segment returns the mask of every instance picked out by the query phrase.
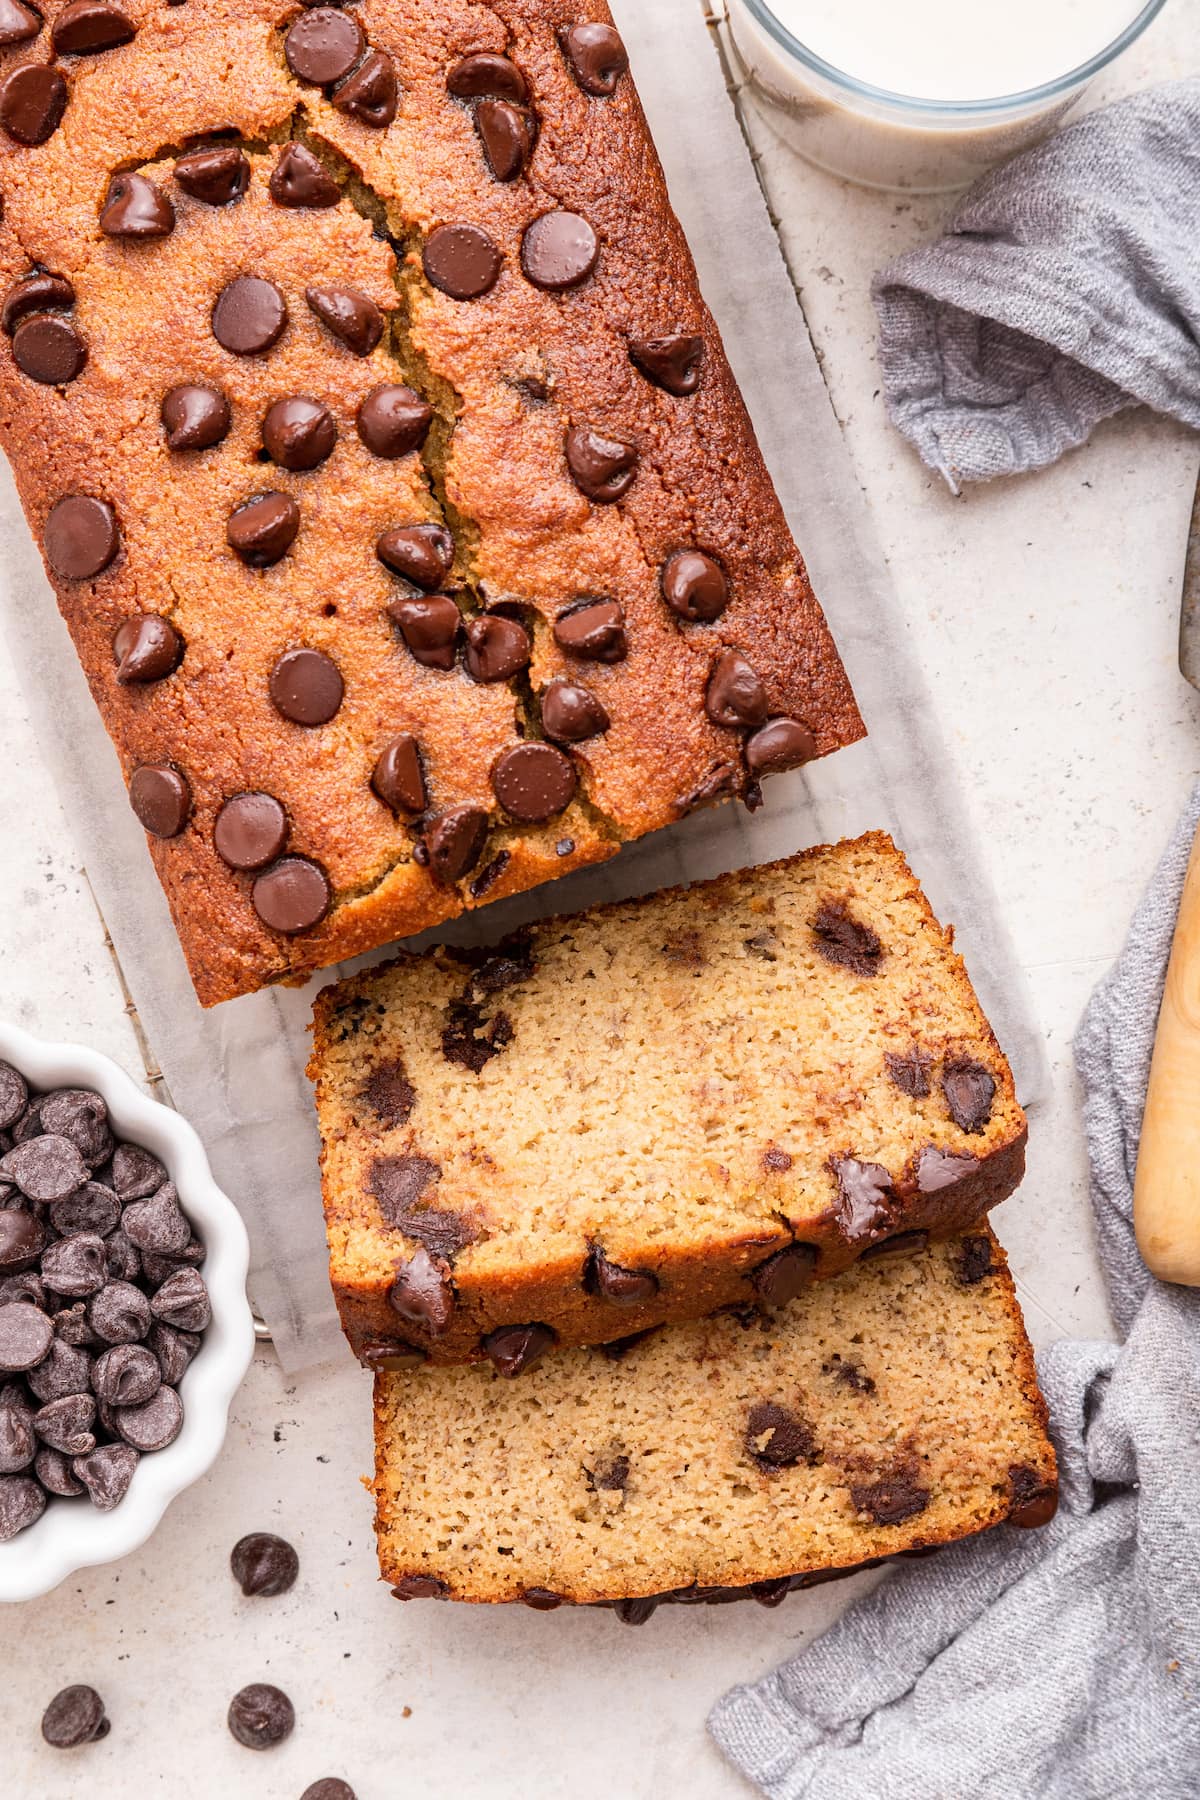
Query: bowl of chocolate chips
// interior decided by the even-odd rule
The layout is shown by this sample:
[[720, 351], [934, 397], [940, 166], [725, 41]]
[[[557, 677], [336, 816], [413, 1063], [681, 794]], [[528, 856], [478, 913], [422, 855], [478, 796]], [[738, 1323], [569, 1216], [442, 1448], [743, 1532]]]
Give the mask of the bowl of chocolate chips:
[[44, 1043], [0, 1021], [0, 1600], [25, 1600], [47, 1592], [77, 1569], [117, 1559], [144, 1544], [175, 1497], [210, 1468], [224, 1440], [230, 1403], [253, 1353], [254, 1328], [245, 1290], [249, 1244], [238, 1211], [214, 1183], [200, 1139], [175, 1111], [147, 1097], [115, 1063], [83, 1047]]

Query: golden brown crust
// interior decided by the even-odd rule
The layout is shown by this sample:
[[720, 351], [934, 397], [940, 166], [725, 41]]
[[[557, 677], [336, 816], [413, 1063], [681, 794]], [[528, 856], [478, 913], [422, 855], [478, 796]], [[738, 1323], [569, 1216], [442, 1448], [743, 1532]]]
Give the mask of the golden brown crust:
[[[875, 834], [688, 888], [541, 922], [476, 989], [473, 971], [448, 950], [375, 968], [322, 991], [316, 1002], [310, 1077], [315, 1082], [333, 1289], [351, 1346], [368, 1358], [413, 1346], [437, 1364], [479, 1359], [496, 1329], [535, 1322], [549, 1327], [561, 1346], [601, 1343], [728, 1306], [778, 1303], [773, 1257], [800, 1258], [798, 1281], [836, 1277], [860, 1258], [961, 1233], [1008, 1196], [1022, 1178], [1027, 1131], [1008, 1068], [950, 940], [889, 837]], [[866, 975], [824, 957], [813, 925], [830, 903], [879, 936], [879, 971]], [[414, 1322], [401, 1287], [424, 1234], [453, 1301], [431, 1329]], [[847, 1202], [838, 1168], [846, 1157], [877, 1170], [889, 1189], [885, 1212], [868, 1224]], [[991, 1089], [979, 1120], [953, 1115], [944, 1083], [963, 1064]], [[612, 1295], [594, 1280], [596, 1251], [655, 1290]], [[401, 1081], [404, 1101], [393, 1117], [372, 1098], [373, 1080]], [[891, 1071], [901, 1057], [917, 1058], [924, 1094], [906, 1094]], [[390, 1205], [388, 1182], [412, 1177], [417, 1212]], [[497, 1045], [471, 1069], [457, 1059], [491, 1034]], [[458, 1043], [461, 995], [482, 997]]]
[[[570, 76], [554, 28], [604, 7], [506, 0], [484, 9], [465, 0], [366, 0], [356, 11], [371, 44], [394, 60], [401, 92], [395, 122], [373, 131], [288, 73], [281, 34], [296, 13], [286, 0], [130, 0], [134, 42], [62, 64], [70, 94], [63, 126], [32, 149], [0, 132], [0, 273], [7, 287], [40, 265], [70, 278], [87, 367], [60, 388], [29, 380], [0, 339], [0, 434], [35, 534], [64, 492], [102, 496], [117, 513], [121, 551], [93, 580], [54, 580], [61, 606], [127, 775], [141, 762], [174, 762], [189, 780], [194, 810], [182, 835], [150, 844], [201, 999], [207, 1004], [326, 965], [614, 854], [622, 841], [668, 824], [726, 763], [744, 789], [740, 736], [708, 721], [702, 696], [714, 653], [733, 644], [755, 663], [773, 712], [804, 718], [822, 755], [862, 735], [854, 701], [774, 494], [670, 205], [630, 78], [607, 100], [588, 98]], [[461, 605], [518, 605], [535, 638], [529, 678], [488, 687], [416, 664], [383, 610], [404, 588], [372, 554], [384, 527], [445, 518], [455, 527]], [[539, 728], [533, 695], [563, 671], [585, 678], [610, 712], [612, 729], [575, 750], [581, 797], [547, 825], [521, 827], [500, 813], [489, 780], [498, 753]], [[292, 938], [266, 928], [250, 905], [251, 876], [230, 871], [211, 848], [214, 816], [232, 791], [272, 791], [290, 815], [290, 848], [326, 867], [334, 902], [323, 924]], [[375, 798], [367, 781], [382, 744], [404, 730], [422, 741], [433, 807], [481, 806], [493, 825], [485, 852], [463, 881], [440, 889], [414, 858], [414, 832]], [[540, 128], [528, 178], [501, 185], [487, 171], [468, 107], [447, 96], [446, 71], [463, 52], [505, 49], [529, 79]], [[542, 293], [519, 272], [524, 228], [554, 206], [586, 215], [602, 241], [598, 273], [573, 293]], [[438, 224], [465, 220], [486, 226], [505, 259], [496, 288], [469, 304], [442, 295], [422, 275], [421, 244]], [[297, 643], [326, 650], [341, 666], [347, 695], [333, 723], [314, 728], [281, 720], [265, 693], [275, 657]], [[427, 395], [438, 416], [424, 454], [386, 462], [367, 453], [353, 427], [357, 404], [379, 382], [407, 382]], [[277, 283], [290, 321], [268, 355], [232, 356], [211, 335], [210, 308], [224, 283], [249, 271]], [[322, 468], [293, 475], [259, 459], [264, 411], [287, 394], [313, 395], [331, 409], [339, 439]], [[231, 207], [213, 207], [183, 192], [172, 169], [184, 140], [228, 125], [242, 132], [253, 163], [248, 194]], [[591, 505], [565, 471], [564, 432], [580, 423], [640, 445], [639, 478], [618, 506]], [[290, 493], [301, 507], [301, 533], [283, 559], [264, 571], [244, 567], [224, 542], [227, 514], [263, 488]], [[734, 599], [716, 624], [680, 626], [659, 593], [659, 568], [674, 550], [694, 545], [725, 565]], [[111, 646], [119, 622], [141, 610], [171, 618], [188, 645], [180, 671], [145, 688], [118, 685]], [[596, 592], [622, 601], [630, 655], [615, 666], [571, 663], [550, 634], [563, 605]], [[96, 217], [113, 172], [139, 168], [171, 198], [177, 220], [171, 235], [141, 243], [102, 235]], [[172, 454], [158, 420], [163, 393], [184, 380], [220, 386], [230, 398], [234, 426], [221, 445]], [[366, 294], [390, 322], [379, 347], [361, 359], [332, 337], [305, 306], [307, 285], [341, 281]], [[705, 383], [694, 397], [673, 397], [636, 372], [627, 340], [681, 329], [705, 337]], [[279, 207], [266, 191], [279, 141], [303, 136], [330, 166], [344, 197], [326, 210]], [[47, 27], [34, 42], [0, 53], [0, 75], [44, 59], [60, 0], [47, 0]]]

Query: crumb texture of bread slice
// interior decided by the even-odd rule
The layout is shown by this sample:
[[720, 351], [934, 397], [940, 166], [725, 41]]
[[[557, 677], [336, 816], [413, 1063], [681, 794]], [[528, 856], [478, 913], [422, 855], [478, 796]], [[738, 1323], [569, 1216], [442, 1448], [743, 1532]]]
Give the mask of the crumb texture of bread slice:
[[860, 1266], [838, 1281], [819, 1285], [770, 1318], [724, 1315], [651, 1333], [618, 1356], [579, 1348], [545, 1360], [515, 1383], [485, 1368], [425, 1369], [376, 1377], [374, 1500], [381, 1573], [402, 1598], [443, 1597], [475, 1602], [600, 1603], [773, 1583], [827, 1573], [961, 1539], [1002, 1522], [1041, 1524], [1053, 1513], [1058, 1475], [1031, 1353], [1002, 1251], [986, 1227], [907, 1258]]
[[1025, 1124], [1010, 1074], [958, 957], [899, 851], [880, 833], [691, 887], [548, 921], [491, 951], [442, 950], [393, 962], [326, 990], [318, 997], [313, 1057], [333, 1284], [347, 1332], [360, 1355], [406, 1345], [445, 1363], [481, 1356], [497, 1329], [535, 1323], [561, 1344], [594, 1343], [733, 1303], [779, 1304], [809, 1281], [837, 1274], [860, 1257], [898, 1253], [970, 1225], [1015, 1188], [1023, 1167]]

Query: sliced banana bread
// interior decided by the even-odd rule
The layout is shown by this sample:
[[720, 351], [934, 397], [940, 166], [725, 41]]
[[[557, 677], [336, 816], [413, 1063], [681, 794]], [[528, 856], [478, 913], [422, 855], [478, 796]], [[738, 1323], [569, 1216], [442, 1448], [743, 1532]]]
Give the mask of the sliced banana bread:
[[818, 1285], [770, 1318], [750, 1310], [656, 1331], [625, 1348], [579, 1349], [548, 1359], [513, 1385], [486, 1368], [384, 1372], [376, 1380], [376, 1523], [382, 1574], [402, 1599], [437, 1596], [477, 1602], [610, 1603], [635, 1623], [660, 1599], [715, 1600], [746, 1588], [766, 1604], [832, 1573], [969, 1536], [1001, 1522], [1044, 1524], [1056, 1507], [1056, 1466], [1032, 1357], [1003, 1253], [984, 1227], [911, 1256], [858, 1267], [839, 1281]]
[[504, 1373], [517, 1373], [549, 1345], [606, 1342], [669, 1319], [703, 1316], [726, 1304], [776, 1304], [856, 1261], [969, 1227], [1016, 1186], [1023, 1168], [1025, 1125], [1010, 1075], [951, 943], [890, 838], [876, 834], [704, 884], [550, 921], [492, 950], [407, 956], [322, 992], [310, 1073], [316, 1083], [333, 1285], [350, 1342], [369, 1364], [406, 1357], [456, 1363], [487, 1354]]

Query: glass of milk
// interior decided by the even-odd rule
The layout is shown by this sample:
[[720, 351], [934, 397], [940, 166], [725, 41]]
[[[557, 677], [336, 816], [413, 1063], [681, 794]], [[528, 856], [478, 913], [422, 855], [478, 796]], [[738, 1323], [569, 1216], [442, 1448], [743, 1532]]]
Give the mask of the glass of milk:
[[969, 0], [724, 0], [734, 59], [784, 138], [810, 162], [862, 184], [896, 191], [933, 192], [965, 186], [987, 168], [1051, 131], [1092, 79], [1136, 40], [1167, 0], [1007, 0], [998, 8]]

